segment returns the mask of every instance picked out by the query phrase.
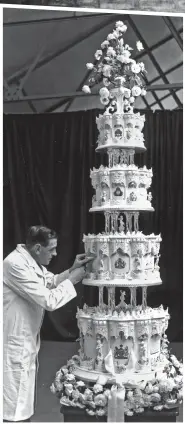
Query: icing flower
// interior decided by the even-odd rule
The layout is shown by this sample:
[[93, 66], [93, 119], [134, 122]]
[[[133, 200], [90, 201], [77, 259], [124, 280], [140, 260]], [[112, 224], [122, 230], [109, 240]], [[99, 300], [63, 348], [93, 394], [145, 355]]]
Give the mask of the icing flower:
[[112, 57], [116, 56], [116, 52], [113, 47], [108, 47], [107, 52], [107, 56], [112, 56]]
[[75, 377], [72, 373], [68, 373], [70, 374], [66, 375], [66, 380], [69, 381], [75, 381]]
[[65, 366], [63, 366], [60, 371], [65, 375], [68, 374], [68, 368]]
[[128, 50], [123, 50], [123, 52], [121, 54], [117, 56], [117, 60], [122, 63], [128, 63], [128, 60], [131, 54]]
[[141, 94], [141, 88], [138, 86], [134, 86], [131, 91], [133, 96], [137, 97], [138, 96]]
[[80, 380], [81, 381], [77, 381], [76, 383], [76, 387], [85, 387], [85, 383], [84, 382]]
[[74, 389], [76, 390], [73, 390], [71, 394], [74, 400], [78, 400], [80, 395], [80, 391], [79, 393], [78, 389]]
[[133, 397], [133, 391], [129, 390], [127, 393], [127, 399], [132, 399]]
[[142, 43], [139, 41], [137, 41], [136, 44], [137, 50], [140, 51], [144, 49]]
[[87, 388], [84, 392], [84, 394], [85, 398], [89, 401], [92, 401], [93, 399], [93, 392], [91, 390]]
[[177, 368], [179, 368], [181, 364], [180, 363], [175, 356], [176, 355], [172, 355], [171, 354], [170, 359], [173, 365]]
[[106, 78], [103, 78], [103, 82], [104, 86], [109, 86], [110, 85], [110, 81]]
[[115, 37], [112, 33], [111, 33], [107, 36], [107, 40], [110, 41], [116, 38]]
[[117, 21], [116, 24], [116, 29], [122, 32], [126, 32], [127, 30], [127, 26], [121, 21]]
[[120, 27], [124, 25], [123, 21], [117, 21], [115, 25], [117, 29], [117, 27]]
[[155, 393], [159, 392], [159, 386], [157, 385], [156, 384], [153, 388], [153, 392]]
[[183, 378], [182, 375], [177, 375], [174, 379], [174, 381], [176, 384], [181, 386], [183, 382]]
[[104, 98], [100, 97], [100, 102], [105, 105], [108, 105], [109, 101], [109, 99], [108, 98]]
[[131, 66], [131, 71], [136, 74], [139, 73], [140, 73], [140, 69], [141, 71], [140, 66], [139, 64], [134, 64], [134, 62]]
[[139, 63], [140, 69], [142, 71], [144, 71], [145, 67], [144, 63], [142, 62]]
[[133, 411], [129, 410], [124, 413], [128, 416], [133, 416], [134, 412], [133, 414]]
[[88, 409], [86, 409], [87, 414], [91, 416], [94, 416], [95, 414], [96, 413], [92, 410]]
[[136, 412], [139, 413], [143, 413], [144, 412], [144, 408], [140, 407], [136, 409]]
[[165, 407], [163, 405], [157, 405], [152, 408], [156, 411], [160, 411]]
[[94, 56], [95, 56], [96, 60], [100, 60], [100, 59], [102, 55], [102, 50], [97, 50]]
[[89, 94], [87, 93], [91, 93], [91, 90], [89, 86], [88, 85], [84, 85], [82, 88], [82, 90], [83, 92]]
[[95, 405], [101, 406], [102, 407], [106, 406], [107, 402], [107, 397], [103, 394], [99, 394], [95, 396], [94, 399]]
[[[120, 77], [116, 77], [115, 80], [115, 81], [119, 81], [120, 85], [124, 85], [123, 84], [126, 80], [124, 76], [118, 76]], [[126, 88], [123, 89], [128, 90]]]
[[101, 45], [101, 48], [104, 49], [109, 46], [109, 41], [105, 40]]
[[64, 386], [64, 383], [60, 382], [55, 382], [56, 387], [57, 391], [62, 391]]
[[159, 402], [161, 399], [161, 395], [158, 393], [153, 393], [151, 396], [151, 401], [154, 402]]
[[177, 395], [177, 398], [178, 400], [182, 400], [183, 398], [183, 389], [181, 389]]
[[146, 90], [144, 89], [141, 90], [141, 95], [144, 96], [147, 94]]
[[96, 414], [99, 416], [104, 416], [106, 413], [105, 409], [101, 408], [96, 410]]
[[94, 393], [99, 393], [103, 391], [103, 386], [99, 384], [95, 384], [93, 388]]
[[65, 382], [65, 393], [68, 397], [69, 396], [72, 394], [73, 390], [73, 385], [71, 384], [66, 384]]
[[148, 383], [146, 387], [145, 388], [145, 393], [150, 394], [153, 392], [153, 387], [151, 383]]
[[104, 65], [103, 68], [103, 75], [106, 77], [110, 77], [111, 75], [111, 71], [112, 69], [110, 65]]
[[183, 365], [180, 365], [179, 369], [178, 370], [181, 375], [183, 375]]
[[99, 92], [100, 96], [103, 97], [109, 97], [109, 93], [110, 94], [108, 89], [105, 87], [104, 87], [100, 89]]
[[170, 381], [170, 379], [164, 379], [160, 381], [159, 386], [159, 392], [162, 393], [167, 393], [173, 390], [174, 386], [174, 385], [173, 381]]
[[95, 66], [91, 63], [87, 63], [86, 66], [88, 70], [92, 70], [94, 67]]
[[53, 382], [51, 386], [50, 385], [50, 390], [54, 395], [56, 392], [57, 391], [55, 386]]
[[86, 398], [84, 394], [80, 393], [79, 397], [79, 401], [83, 403], [84, 405], [86, 402]]
[[66, 396], [62, 396], [60, 400], [60, 404], [67, 405], [71, 404], [70, 403], [69, 398]]

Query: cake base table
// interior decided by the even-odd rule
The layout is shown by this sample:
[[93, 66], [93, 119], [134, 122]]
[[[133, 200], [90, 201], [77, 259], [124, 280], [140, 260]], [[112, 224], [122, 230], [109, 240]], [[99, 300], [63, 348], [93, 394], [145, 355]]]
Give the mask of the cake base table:
[[[158, 412], [159, 411], [148, 410], [141, 414], [130, 416], [125, 416], [124, 422], [176, 422], [176, 420], [179, 414], [179, 408], [174, 408], [170, 410], [165, 410]], [[82, 409], [77, 408], [68, 406], [63, 406], [60, 410], [64, 417], [64, 422], [106, 422], [107, 420], [105, 416], [101, 417], [98, 417], [90, 416]]]

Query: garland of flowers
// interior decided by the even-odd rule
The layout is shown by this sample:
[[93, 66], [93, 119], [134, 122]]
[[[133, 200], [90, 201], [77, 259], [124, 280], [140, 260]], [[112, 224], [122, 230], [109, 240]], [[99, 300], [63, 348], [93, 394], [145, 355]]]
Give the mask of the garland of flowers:
[[[92, 69], [92, 74], [89, 80], [89, 84], [83, 86], [82, 90], [86, 93], [91, 93], [91, 88], [98, 84], [103, 83], [104, 87], [99, 90], [101, 104], [108, 105], [112, 97], [110, 90], [115, 87], [120, 86], [120, 90], [124, 96], [128, 105], [134, 103], [136, 97], [146, 95], [144, 80], [146, 70], [143, 62], [136, 63], [136, 60], [131, 58], [131, 50], [134, 50], [129, 45], [124, 43], [123, 35], [127, 30], [127, 26], [121, 21], [117, 21], [113, 32], [108, 35], [106, 40], [101, 45], [101, 49], [96, 51], [95, 56], [95, 64], [91, 63], [86, 64], [87, 69], [91, 71]], [[141, 42], [137, 40], [136, 45], [138, 51], [144, 50]]]
[[[126, 392], [124, 406], [124, 413], [129, 416], [136, 414], [143, 413], [145, 409], [151, 409], [155, 411], [160, 411], [163, 409], [169, 409], [177, 407], [182, 402], [183, 394], [183, 368], [182, 363], [178, 361], [174, 355], [170, 355], [169, 362], [165, 369], [163, 378], [155, 378], [147, 383], [141, 382], [136, 386], [126, 384]], [[79, 364], [79, 356], [75, 355], [68, 361], [66, 366], [63, 366], [56, 374], [55, 379], [50, 388], [51, 392], [57, 396], [60, 400], [61, 405], [76, 407], [86, 410], [86, 413], [92, 416], [107, 416], [108, 400], [110, 393], [110, 385], [106, 384], [103, 386], [100, 384], [85, 383], [74, 376], [73, 372], [77, 364]]]

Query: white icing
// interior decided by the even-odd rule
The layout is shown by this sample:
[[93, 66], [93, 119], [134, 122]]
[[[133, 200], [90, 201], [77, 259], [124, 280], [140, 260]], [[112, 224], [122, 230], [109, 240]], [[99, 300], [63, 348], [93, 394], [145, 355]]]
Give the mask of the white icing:
[[[98, 143], [98, 149], [96, 150], [103, 148], [111, 146], [112, 147], [118, 147], [133, 148], [145, 149], [144, 142], [144, 137], [142, 133], [143, 128], [145, 120], [145, 116], [141, 116], [139, 113], [135, 114], [131, 113], [115, 113], [111, 114], [106, 111], [103, 115], [99, 115], [96, 121], [99, 132]], [[118, 107], [121, 100], [121, 96], [117, 98]], [[117, 94], [115, 91], [115, 95]]]
[[[125, 286], [129, 285], [145, 285], [158, 284], [161, 282], [158, 262], [159, 260], [159, 255], [161, 236], [153, 234], [146, 236], [141, 232], [127, 232], [127, 234], [115, 232], [115, 234], [84, 235], [83, 240], [85, 247], [85, 251], [87, 255], [94, 255], [94, 259], [88, 266], [86, 279], [82, 282], [85, 284], [94, 285], [120, 285], [119, 278]], [[98, 284], [100, 280], [102, 284]]]
[[151, 186], [152, 176], [152, 169], [147, 169], [146, 166], [140, 169], [134, 165], [119, 164], [110, 168], [102, 166], [98, 169], [93, 168], [90, 175], [92, 180], [92, 185], [96, 192], [93, 198], [91, 211], [97, 208], [105, 208], [112, 207], [125, 209], [125, 208], [137, 210], [148, 209], [152, 208], [151, 203], [151, 195], [147, 195], [147, 189]]
[[[129, 113], [125, 113], [122, 91], [118, 88], [112, 90], [113, 102], [107, 109], [105, 113], [96, 119], [99, 134], [97, 150], [106, 149], [108, 154], [108, 167], [101, 166], [91, 171], [92, 184], [95, 191], [90, 211], [105, 211], [105, 233], [83, 235], [86, 256], [93, 256], [93, 261], [86, 265], [86, 277], [83, 284], [99, 287], [99, 306], [90, 307], [85, 304], [81, 311], [78, 307], [77, 316], [78, 325], [80, 332], [80, 366], [77, 366], [74, 372], [77, 377], [87, 381], [97, 381], [98, 377], [107, 377], [109, 383], [113, 383], [115, 377], [125, 384], [139, 385], [141, 380], [146, 381], [153, 378], [156, 374], [163, 375], [163, 370], [167, 362], [166, 351], [168, 342], [165, 335], [168, 324], [169, 316], [168, 309], [164, 310], [163, 306], [152, 308], [147, 305], [147, 286], [161, 284], [159, 263], [161, 235], [144, 235], [139, 229], [139, 211], [152, 211], [151, 201], [153, 197], [147, 191], [151, 185], [152, 177], [152, 169], [138, 168], [134, 163], [134, 154], [136, 150], [145, 150], [143, 132], [145, 117], [134, 113], [132, 107]], [[115, 305], [115, 287], [127, 287], [127, 292], [130, 291], [130, 304], [125, 303], [126, 291], [121, 291], [120, 304]], [[142, 287], [142, 305], [137, 305], [137, 287]], [[104, 304], [104, 290], [108, 290], [108, 303]]]

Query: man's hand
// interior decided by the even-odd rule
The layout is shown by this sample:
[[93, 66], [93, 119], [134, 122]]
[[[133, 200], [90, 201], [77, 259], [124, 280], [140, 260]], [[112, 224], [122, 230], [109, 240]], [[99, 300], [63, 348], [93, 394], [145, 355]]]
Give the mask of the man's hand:
[[69, 272], [70, 272], [83, 266], [94, 259], [93, 257], [87, 257], [85, 253], [81, 254], [78, 254], [76, 257], [74, 262], [72, 266], [69, 270]]
[[75, 269], [70, 272], [69, 279], [74, 285], [80, 281], [84, 278], [86, 273], [84, 267], [79, 267]]

